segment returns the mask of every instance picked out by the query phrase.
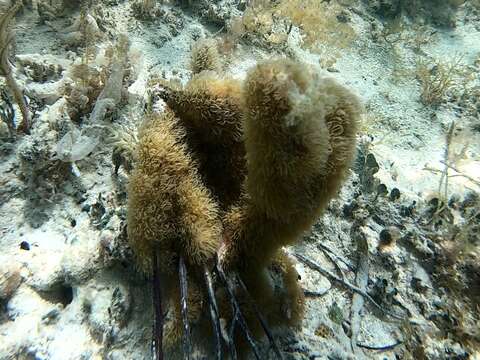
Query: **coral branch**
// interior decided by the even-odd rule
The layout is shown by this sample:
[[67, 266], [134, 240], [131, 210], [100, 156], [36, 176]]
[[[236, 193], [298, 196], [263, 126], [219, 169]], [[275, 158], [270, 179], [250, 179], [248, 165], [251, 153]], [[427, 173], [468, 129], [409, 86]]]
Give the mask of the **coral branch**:
[[233, 360], [237, 360], [237, 355], [234, 338], [235, 334], [235, 331], [238, 318], [238, 312], [236, 308], [232, 302], [231, 307], [232, 305], [232, 311], [234, 315], [233, 315], [228, 335], [228, 339], [229, 343], [228, 344], [230, 352], [231, 358]]
[[401, 341], [400, 341], [395, 342], [395, 343], [383, 346], [372, 346], [365, 344], [358, 343], [356, 344], [357, 346], [368, 350], [381, 351], [386, 351], [394, 349], [395, 347], [400, 345], [404, 343]]
[[13, 18], [21, 6], [23, 2], [16, 0], [5, 12], [0, 15], [0, 73], [5, 77], [7, 85], [12, 92], [13, 96], [19, 107], [22, 114], [22, 121], [18, 128], [21, 132], [28, 134], [30, 125], [30, 114], [21, 89], [20, 88], [13, 76], [13, 72], [8, 58], [9, 54], [9, 48], [10, 44], [13, 39], [13, 36], [10, 25]]

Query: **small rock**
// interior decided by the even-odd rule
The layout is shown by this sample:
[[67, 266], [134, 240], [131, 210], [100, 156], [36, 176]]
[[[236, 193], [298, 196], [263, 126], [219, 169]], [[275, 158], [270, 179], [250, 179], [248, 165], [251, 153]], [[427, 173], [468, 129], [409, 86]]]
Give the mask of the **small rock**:
[[372, 169], [372, 174], [374, 174], [378, 172], [379, 170], [379, 165], [374, 155], [370, 153], [366, 155], [365, 166], [370, 169]]
[[379, 235], [379, 239], [378, 250], [383, 253], [393, 249], [394, 248], [396, 243], [400, 236], [400, 232], [396, 227], [390, 226], [392, 227], [385, 228], [381, 231]]
[[379, 196], [383, 196], [388, 194], [388, 190], [385, 184], [382, 183], [377, 186], [377, 193]]
[[387, 229], [383, 229], [380, 233], [379, 235], [380, 241], [380, 245], [390, 245], [392, 242], [392, 237], [390, 233]]
[[54, 323], [57, 321], [60, 314], [61, 306], [57, 306], [55, 307], [42, 316], [42, 323], [47, 324], [47, 325], [50, 324]]
[[28, 250], [26, 251], [30, 250], [30, 244], [26, 241], [22, 241], [20, 244], [20, 249], [24, 250]]
[[394, 201], [400, 198], [400, 192], [398, 188], [393, 188], [390, 193], [389, 199], [392, 201]]

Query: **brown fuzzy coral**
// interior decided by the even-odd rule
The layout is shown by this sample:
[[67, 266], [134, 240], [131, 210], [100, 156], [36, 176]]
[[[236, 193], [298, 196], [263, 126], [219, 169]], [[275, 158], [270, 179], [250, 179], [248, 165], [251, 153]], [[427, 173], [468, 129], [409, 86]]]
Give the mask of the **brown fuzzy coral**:
[[293, 297], [299, 299], [297, 286], [293, 280], [294, 269], [279, 252], [282, 246], [293, 244], [310, 228], [339, 188], [346, 175], [354, 154], [356, 129], [361, 108], [356, 96], [332, 80], [318, 77], [306, 70], [305, 66], [286, 60], [278, 60], [261, 63], [248, 74], [244, 89], [245, 105], [245, 143], [247, 158], [247, 177], [244, 195], [237, 206], [232, 207], [224, 217], [225, 236], [221, 255], [225, 265], [237, 269], [258, 301], [265, 302], [264, 306], [271, 311], [266, 316], [285, 320], [287, 312], [297, 314], [296, 319], [300, 319], [303, 306], [301, 300], [276, 308], [283, 309], [280, 313], [275, 311], [274, 299], [285, 299], [285, 296], [273, 296], [269, 278], [272, 274], [276, 258], [281, 257], [288, 286], [285, 291], [290, 294], [287, 299]]
[[179, 118], [189, 134], [188, 139], [189, 144], [199, 163], [199, 170], [207, 186], [216, 196], [223, 209], [229, 206], [240, 196], [241, 185], [245, 176], [245, 152], [242, 136], [241, 85], [237, 80], [221, 78], [212, 72], [204, 72], [199, 75], [194, 76], [184, 89], [178, 89], [166, 87], [160, 95]]
[[185, 134], [172, 112], [167, 111], [162, 115], [153, 115], [148, 119], [139, 132], [139, 142], [136, 155], [137, 161], [136, 167], [130, 178], [128, 208], [128, 238], [138, 260], [139, 266], [148, 274], [151, 270], [151, 261], [154, 251], [158, 252], [162, 272], [172, 272], [176, 257], [182, 254], [189, 265], [200, 265], [214, 257], [219, 241], [222, 228], [218, 216], [218, 209], [210, 194], [202, 182], [184, 141]]
[[[165, 331], [165, 346], [169, 348], [175, 345], [182, 331], [179, 295], [178, 256], [184, 256], [189, 274], [201, 273], [201, 266], [214, 259], [221, 236], [222, 226], [219, 219], [218, 206], [213, 200], [209, 191], [203, 184], [185, 142], [185, 132], [171, 111], [166, 111], [162, 115], [152, 114], [145, 122], [139, 132], [139, 140], [136, 151], [136, 167], [130, 177], [128, 207], [127, 228], [130, 245], [136, 257], [139, 268], [147, 274], [152, 274], [153, 254], [157, 254], [159, 270], [162, 274], [162, 292], [165, 296], [164, 301], [172, 302], [172, 321]], [[193, 275], [188, 279], [188, 293], [189, 321], [194, 322], [198, 321], [204, 309], [201, 299], [205, 297], [201, 280]]]
[[238, 248], [232, 252], [245, 253], [233, 261], [244, 261], [239, 258], [258, 258], [256, 262], [262, 265], [269, 261], [279, 247], [293, 243], [305, 231], [309, 229], [339, 188], [345, 177], [354, 155], [356, 130], [361, 108], [356, 96], [332, 80], [319, 78], [306, 70], [304, 66], [284, 59], [260, 64], [249, 73], [244, 90], [246, 114], [245, 125], [245, 143], [247, 155], [247, 167], [246, 194], [238, 207], [232, 209], [225, 218], [227, 242]]
[[220, 56], [217, 47], [216, 41], [212, 39], [202, 39], [197, 42], [192, 48], [190, 65], [191, 69], [194, 74], [198, 74], [203, 71], [215, 71], [215, 72], [220, 70]]
[[[221, 266], [238, 273], [271, 326], [299, 326], [303, 315], [304, 295], [298, 284], [298, 276], [293, 263], [282, 247], [296, 242], [312, 225], [339, 189], [346, 176], [354, 154], [356, 130], [361, 108], [356, 96], [333, 80], [320, 77], [305, 65], [287, 60], [275, 60], [261, 63], [250, 71], [243, 86], [238, 81], [222, 78], [210, 71], [201, 71], [184, 88], [164, 85], [160, 94], [170, 109], [162, 116], [153, 116], [141, 130], [137, 155], [137, 165], [130, 181], [128, 227], [130, 240], [143, 269], [149, 270], [151, 254], [156, 250], [163, 272], [171, 273], [178, 254], [186, 257], [192, 289], [189, 293], [193, 321], [199, 318], [202, 310], [198, 307], [205, 295], [198, 276], [197, 265], [204, 264], [218, 252]], [[244, 294], [237, 291], [246, 319], [254, 334], [260, 337], [261, 329]], [[223, 317], [229, 319], [230, 303], [220, 289], [217, 293]], [[173, 339], [179, 335], [179, 310], [174, 308], [175, 323], [169, 336]], [[173, 282], [171, 289], [178, 296], [178, 276], [174, 275], [168, 280]], [[224, 241], [218, 251], [220, 235]]]
[[307, 217], [315, 219], [338, 190], [345, 177], [346, 170], [350, 165], [354, 154], [356, 129], [361, 108], [356, 97], [349, 91], [331, 79], [323, 79], [308, 71], [304, 65], [284, 60], [262, 63], [249, 73], [245, 87], [246, 111], [245, 132], [248, 167], [247, 189], [257, 208], [269, 218], [276, 219], [289, 219], [290, 222]]
[[242, 134], [241, 121], [242, 117], [240, 109], [241, 101], [241, 83], [235, 80], [222, 78], [212, 72], [203, 72], [191, 79], [184, 89], [176, 89], [166, 88], [160, 95], [167, 104], [181, 120], [187, 128], [192, 129], [204, 141], [228, 144], [239, 141]]

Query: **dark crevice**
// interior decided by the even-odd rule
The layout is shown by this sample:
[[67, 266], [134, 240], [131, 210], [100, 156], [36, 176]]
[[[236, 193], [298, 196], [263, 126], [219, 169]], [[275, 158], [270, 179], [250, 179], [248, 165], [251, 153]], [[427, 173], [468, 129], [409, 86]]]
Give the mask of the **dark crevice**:
[[60, 303], [66, 308], [73, 300], [73, 288], [68, 284], [61, 284], [56, 286], [55, 286], [50, 289], [46, 291], [39, 291], [39, 295], [45, 300], [55, 304]]

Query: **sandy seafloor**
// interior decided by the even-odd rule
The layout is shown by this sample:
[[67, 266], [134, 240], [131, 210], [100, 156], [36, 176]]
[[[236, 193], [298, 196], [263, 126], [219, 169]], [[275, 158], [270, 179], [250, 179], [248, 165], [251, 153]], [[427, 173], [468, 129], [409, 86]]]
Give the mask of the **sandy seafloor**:
[[[366, 290], [387, 308], [397, 313], [409, 312], [416, 323], [409, 333], [402, 324], [384, 316], [367, 301], [363, 307], [357, 342], [375, 347], [404, 343], [384, 351], [352, 348], [348, 329], [352, 292], [302, 264], [297, 264], [302, 288], [317, 294], [307, 297], [307, 309], [301, 330], [290, 329], [276, 333], [285, 359], [480, 359], [475, 346], [442, 324], [455, 323], [457, 314], [446, 311], [455, 296], [435, 281], [439, 247], [433, 243], [449, 235], [441, 225], [431, 233], [421, 225], [431, 199], [437, 197], [445, 153], [446, 135], [452, 120], [456, 124], [451, 151], [465, 150], [449, 172], [448, 196], [460, 204], [465, 198], [480, 191], [480, 99], [466, 99], [472, 111], [450, 97], [434, 108], [420, 102], [421, 85], [414, 75], [416, 58], [421, 57], [445, 60], [461, 54], [463, 62], [477, 77], [472, 84], [479, 86], [480, 56], [480, 12], [472, 13], [470, 7], [463, 6], [456, 12], [456, 27], [448, 28], [426, 25], [434, 34], [417, 52], [408, 43], [416, 29], [408, 26], [403, 29], [404, 39], [392, 45], [372, 38], [371, 25], [383, 26], [383, 20], [372, 12], [365, 3], [358, 3], [344, 8], [357, 35], [352, 44], [341, 50], [336, 63], [322, 72], [347, 86], [360, 96], [365, 108], [364, 121], [359, 139], [376, 159], [380, 169], [375, 174], [376, 184], [385, 183], [388, 193], [394, 188], [400, 189], [400, 198], [394, 201], [373, 191], [361, 190], [362, 168], [354, 170], [337, 198], [332, 201], [324, 215], [300, 244], [287, 251], [304, 253], [332, 272], [338, 270], [317, 244], [324, 244], [347, 263], [356, 264], [359, 256], [350, 232], [354, 217], [349, 210], [353, 201], [368, 214], [361, 228], [369, 246], [369, 283]], [[128, 177], [123, 168], [116, 177], [111, 160], [112, 146], [105, 141], [98, 144], [88, 156], [76, 162], [74, 172], [65, 158], [65, 168], [49, 167], [65, 129], [83, 128], [86, 124], [69, 122], [61, 89], [73, 63], [82, 57], [85, 48], [71, 41], [79, 11], [67, 10], [65, 15], [40, 21], [35, 0], [32, 8], [27, 6], [16, 16], [14, 53], [15, 75], [36, 109], [30, 134], [0, 141], [0, 359], [151, 359], [152, 316], [150, 284], [134, 271], [128, 251], [124, 254], [125, 190]], [[157, 5], [169, 14], [149, 19], [134, 18], [130, 1], [106, 2], [93, 4], [89, 11], [98, 21], [98, 38], [91, 40], [90, 51], [100, 53], [118, 33], [126, 33], [131, 41], [129, 60], [132, 72], [125, 104], [119, 107], [111, 122], [134, 129], [141, 122], [147, 91], [147, 79], [155, 73], [185, 81], [190, 77], [189, 60], [191, 45], [200, 37], [221, 36], [225, 29], [196, 13], [174, 4]], [[223, 58], [225, 73], [241, 79], [258, 60], [278, 56], [289, 56], [310, 64], [319, 64], [319, 56], [300, 46], [300, 30], [294, 27], [284, 48], [267, 49], [249, 38], [238, 40], [239, 45]], [[44, 82], [34, 81], [20, 64], [25, 57], [37, 63], [60, 64], [63, 69], [58, 76], [47, 76]], [[398, 237], [396, 245], [383, 254], [378, 251], [379, 233], [388, 228]], [[217, 1], [212, 9], [225, 17], [242, 14], [233, 1]], [[460, 210], [452, 205], [453, 222], [461, 227], [466, 223]], [[355, 274], [342, 261], [337, 261], [347, 280], [354, 284]], [[274, 358], [263, 345], [263, 358]], [[59, 180], [53, 175], [55, 171], [64, 171]], [[101, 64], [101, 59], [94, 55], [91, 62]], [[422, 356], [411, 349], [422, 347]], [[475, 204], [477, 225], [479, 201]], [[437, 317], [451, 317], [441, 323]]]

